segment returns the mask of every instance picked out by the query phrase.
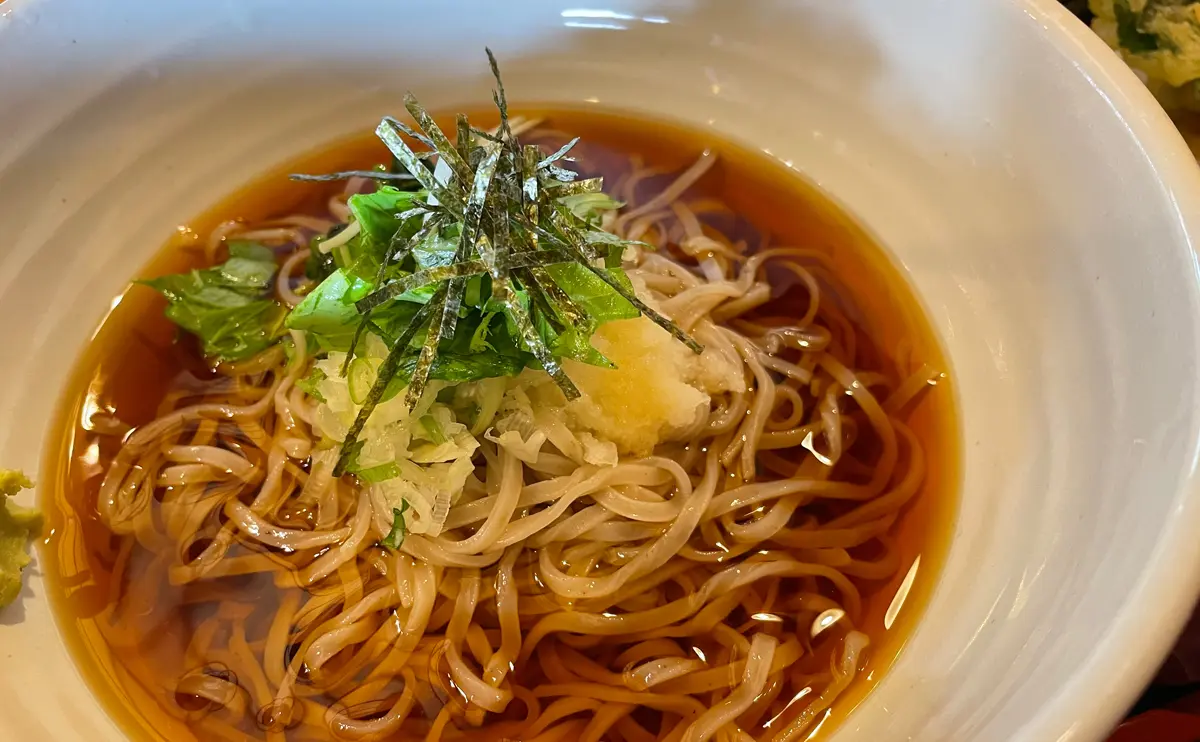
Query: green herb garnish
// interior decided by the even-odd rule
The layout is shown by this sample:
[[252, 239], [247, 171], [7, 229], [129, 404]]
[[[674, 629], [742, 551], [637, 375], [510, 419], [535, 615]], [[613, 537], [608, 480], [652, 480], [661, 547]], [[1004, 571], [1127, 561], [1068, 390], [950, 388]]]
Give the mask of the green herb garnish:
[[318, 367], [314, 366], [308, 376], [296, 382], [296, 386], [307, 395], [323, 403], [327, 401], [319, 389], [319, 384], [327, 378], [326, 373]]
[[231, 241], [228, 246], [229, 258], [225, 263], [206, 269], [164, 276], [137, 282], [159, 290], [169, 301], [165, 316], [200, 339], [204, 356], [221, 361], [234, 361], [250, 357], [272, 345], [281, 337], [286, 310], [280, 303], [271, 299], [272, 284], [277, 268], [274, 254], [267, 248], [253, 242]]
[[409, 509], [409, 505], [407, 501], [402, 501], [401, 508], [393, 508], [393, 522], [391, 530], [381, 542], [383, 546], [392, 550], [399, 550], [403, 543], [407, 532], [403, 515]]
[[[461, 115], [456, 122], [456, 141], [451, 141], [410, 93], [404, 103], [416, 127], [386, 116], [375, 131], [394, 156], [394, 168], [412, 176], [419, 190], [412, 192], [383, 186], [374, 194], [354, 196], [349, 201], [359, 232], [334, 252], [337, 268], [292, 312], [287, 326], [314, 334], [320, 347], [347, 351], [343, 374], [348, 373], [367, 331], [379, 335], [391, 347], [342, 445], [338, 471], [343, 472], [365, 423], [379, 403], [406, 386], [405, 403], [412, 410], [431, 378], [463, 381], [514, 374], [527, 365], [544, 369], [569, 399], [580, 394], [560, 363], [565, 357], [604, 367], [612, 364], [589, 341], [603, 323], [644, 314], [698, 353], [702, 348], [681, 329], [639, 301], [621, 267], [621, 253], [629, 243], [598, 229], [600, 211], [621, 206], [601, 192], [600, 179], [581, 179], [568, 166], [575, 139], [547, 157], [537, 147], [520, 145], [510, 129], [505, 91], [492, 53], [487, 51], [497, 86], [493, 95], [502, 121], [495, 135], [478, 131]], [[414, 140], [429, 149], [418, 154], [407, 143]], [[432, 171], [424, 162], [436, 156]]]
[[419, 422], [425, 433], [425, 437], [436, 445], [444, 444], [448, 440], [441, 425], [433, 415], [427, 414], [420, 418]]
[[[404, 104], [416, 127], [386, 116], [375, 131], [393, 155], [392, 164], [374, 169], [291, 176], [302, 181], [333, 181], [362, 176], [376, 181], [377, 190], [348, 198], [353, 220], [313, 239], [304, 272], [318, 283], [291, 312], [271, 296], [277, 266], [274, 253], [259, 243], [230, 241], [228, 260], [215, 267], [141, 281], [168, 297], [167, 317], [199, 339], [205, 355], [221, 362], [247, 358], [277, 343], [286, 328], [305, 332], [313, 351], [345, 351], [342, 376], [349, 374], [368, 332], [381, 338], [390, 350], [373, 378], [360, 372], [361, 408], [341, 447], [336, 473], [345, 473], [360, 445], [358, 437], [377, 404], [404, 391], [407, 408], [413, 409], [430, 380], [461, 382], [515, 375], [528, 366], [545, 370], [569, 399], [580, 394], [561, 366], [565, 358], [601, 366], [613, 365], [589, 341], [602, 324], [644, 314], [697, 352], [702, 348], [681, 329], [640, 302], [621, 266], [622, 251], [632, 244], [600, 229], [600, 215], [622, 205], [602, 193], [600, 179], [581, 179], [569, 166], [575, 138], [547, 157], [537, 147], [520, 145], [510, 127], [506, 96], [494, 56], [488, 50], [501, 126], [493, 134], [472, 127], [465, 116], [457, 116], [453, 142], [410, 93]], [[315, 371], [296, 386], [319, 401], [323, 372]], [[417, 152], [407, 142], [417, 141], [426, 150]]]

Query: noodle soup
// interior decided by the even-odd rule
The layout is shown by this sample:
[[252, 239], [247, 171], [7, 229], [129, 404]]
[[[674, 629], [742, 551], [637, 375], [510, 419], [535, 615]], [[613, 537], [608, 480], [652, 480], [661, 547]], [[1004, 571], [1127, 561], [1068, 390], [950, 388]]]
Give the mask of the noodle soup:
[[[592, 342], [619, 370], [563, 361], [589, 407], [562, 395], [543, 364], [477, 382], [432, 381], [409, 418], [362, 430], [362, 452], [408, 424], [397, 476], [377, 482], [381, 464], [340, 473], [337, 444], [349, 438], [389, 353], [321, 346], [297, 331], [235, 362], [211, 363], [212, 335], [202, 343], [162, 315], [163, 299], [145, 285], [128, 288], [80, 363], [42, 479], [54, 483], [46, 557], [61, 625], [90, 684], [132, 738], [169, 740], [488, 739], [708, 739], [741, 730], [755, 739], [806, 739], [826, 735], [886, 672], [922, 611], [948, 540], [958, 474], [957, 425], [945, 358], [909, 287], [868, 235], [829, 201], [774, 161], [695, 132], [596, 111], [526, 110], [519, 138], [549, 156], [578, 135], [569, 164], [583, 179], [598, 177], [618, 207], [598, 213], [590, 228], [624, 240], [622, 268], [647, 310], [599, 329]], [[373, 136], [339, 143], [264, 177], [182, 230], [144, 273], [145, 278], [211, 269], [250, 243], [268, 249], [275, 266], [270, 300], [289, 312], [318, 288], [306, 271], [369, 227], [346, 199], [375, 189], [371, 175], [326, 182], [289, 182], [287, 173], [367, 170], [393, 157]], [[424, 502], [414, 482], [463, 462], [463, 482], [441, 506]], [[648, 312], [660, 313], [704, 350], [698, 356], [649, 321]], [[459, 459], [437, 457], [459, 434], [472, 437]], [[336, 409], [340, 367], [346, 369], [350, 409]], [[476, 127], [497, 124], [494, 114], [470, 117]], [[381, 400], [376, 419], [404, 398]]]

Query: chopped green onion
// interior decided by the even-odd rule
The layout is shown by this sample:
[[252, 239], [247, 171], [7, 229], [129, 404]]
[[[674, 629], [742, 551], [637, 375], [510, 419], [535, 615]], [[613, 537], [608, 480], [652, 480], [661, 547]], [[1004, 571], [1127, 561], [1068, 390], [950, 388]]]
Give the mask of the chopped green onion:
[[355, 357], [351, 363], [347, 375], [348, 390], [352, 401], [356, 404], [363, 404], [370, 392], [377, 370], [377, 365], [363, 357]]
[[441, 425], [433, 415], [426, 414], [421, 417], [419, 421], [429, 440], [436, 445], [440, 445], [444, 443], [448, 440]]
[[383, 546], [392, 550], [399, 550], [404, 542], [407, 532], [404, 518], [404, 514], [409, 508], [408, 501], [402, 501], [401, 508], [393, 508], [393, 524], [391, 530], [381, 542]]

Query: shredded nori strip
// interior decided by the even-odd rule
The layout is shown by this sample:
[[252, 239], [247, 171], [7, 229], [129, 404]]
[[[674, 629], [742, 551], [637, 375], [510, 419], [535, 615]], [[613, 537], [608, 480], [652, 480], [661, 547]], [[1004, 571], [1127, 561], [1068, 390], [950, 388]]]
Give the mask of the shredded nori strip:
[[506, 307], [506, 311], [517, 327], [523, 340], [538, 361], [559, 387], [568, 399], [577, 399], [582, 395], [575, 384], [566, 374], [557, 360], [542, 341], [528, 314], [513, 291], [506, 277], [499, 278], [493, 277], [493, 295], [498, 296]]
[[470, 130], [474, 135], [485, 140], [498, 143], [503, 141], [501, 138], [490, 132], [471, 127]]
[[612, 277], [607, 270], [598, 268], [580, 255], [580, 261], [595, 275], [606, 283], [648, 318], [664, 329], [694, 352], [698, 354], [703, 352], [704, 347], [696, 341], [669, 319], [656, 312]]
[[[454, 279], [464, 279], [490, 274], [490, 266], [482, 260], [475, 260], [432, 268], [408, 275], [385, 284], [380, 288], [358, 301], [355, 306], [363, 314], [401, 295], [438, 282]], [[561, 250], [538, 250], [534, 251], [509, 253], [506, 259], [498, 261], [497, 265], [500, 269], [507, 270], [535, 267], [540, 268], [550, 265], [575, 262], [572, 258], [566, 258]]]
[[556, 192], [556, 196], [576, 195], [586, 193], [594, 193], [602, 191], [603, 180], [600, 178], [592, 178], [583, 180], [576, 180], [573, 182], [561, 184]]
[[372, 413], [381, 400], [401, 364], [409, 345], [425, 324], [430, 314], [430, 307], [427, 303], [419, 309], [391, 349], [378, 370], [376, 379], [343, 442], [339, 452], [339, 459], [334, 472], [335, 476], [342, 476], [349, 461], [349, 456], [358, 442], [358, 437]]
[[[547, 168], [555, 162], [564, 158], [571, 149], [580, 141], [580, 137], [575, 137], [564, 145], [557, 151], [553, 154], [541, 160], [538, 164], [538, 168]], [[569, 157], [566, 161], [571, 161]]]
[[469, 164], [471, 160], [472, 152], [476, 149], [473, 134], [466, 115], [461, 113], [456, 115], [456, 140], [455, 145], [461, 158]]
[[288, 176], [290, 180], [308, 182], [329, 182], [349, 179], [355, 177], [360, 177], [374, 180], [387, 181], [397, 181], [412, 182], [418, 179], [410, 173], [395, 173], [376, 170], [351, 170], [325, 174], [313, 174], [295, 173]]
[[427, 135], [422, 141], [428, 144], [439, 153], [439, 161], [447, 164], [461, 180], [470, 180], [471, 172], [465, 158], [461, 157], [455, 146], [411, 93], [406, 93], [404, 100], [406, 108], [413, 117], [422, 131]]
[[488, 192], [500, 161], [500, 157], [503, 152], [503, 145], [493, 145], [474, 176], [470, 196], [465, 213], [459, 256], [464, 261], [477, 246], [481, 258], [493, 272], [497, 263], [497, 254], [490, 244], [485, 242], [477, 244], [477, 237]]
[[391, 117], [385, 117], [377, 128], [376, 133], [392, 153], [418, 180], [424, 188], [437, 198], [440, 206], [453, 214], [458, 215], [458, 206], [454, 201], [454, 195], [434, 178], [433, 173], [419, 164], [418, 156], [408, 146], [398, 132], [408, 128]]
[[[512, 134], [507, 99], [494, 54], [486, 52], [495, 81], [493, 96], [501, 121], [495, 135], [472, 128], [464, 115], [456, 117], [456, 141], [452, 143], [411, 93], [404, 98], [416, 127], [386, 116], [375, 130], [406, 175], [374, 171], [349, 171], [322, 176], [294, 176], [303, 179], [335, 180], [356, 175], [378, 179], [415, 181], [429, 196], [397, 216], [398, 228], [379, 267], [373, 291], [355, 304], [362, 317], [347, 354], [345, 374], [366, 328], [378, 329], [371, 319], [373, 310], [412, 291], [434, 287], [433, 296], [420, 307], [393, 344], [361, 409], [343, 442], [336, 472], [342, 474], [360, 444], [357, 437], [404, 365], [413, 363], [404, 402], [413, 410], [425, 390], [442, 343], [455, 337], [469, 278], [490, 276], [490, 297], [500, 303], [519, 336], [518, 341], [571, 400], [581, 395], [538, 329], [538, 323], [559, 334], [570, 329], [592, 334], [597, 323], [546, 269], [552, 265], [580, 263], [651, 320], [698, 353], [703, 347], [676, 325], [644, 304], [609, 268], [627, 241], [601, 232], [560, 203], [564, 196], [602, 191], [600, 178], [584, 178], [564, 167], [579, 139], [572, 140], [547, 157], [535, 146], [522, 146]], [[422, 269], [407, 262], [415, 249], [452, 225], [461, 226], [451, 263]], [[423, 330], [426, 336], [414, 365], [411, 344]], [[415, 152], [403, 137], [427, 147], [430, 151]], [[436, 156], [439, 167], [431, 169], [422, 162]], [[414, 234], [411, 219], [424, 221]]]
[[430, 153], [440, 154], [432, 139], [419, 131], [415, 130], [406, 123], [397, 119], [389, 117], [384, 118], [391, 123], [403, 133], [416, 140], [429, 149]]
[[424, 390], [431, 369], [437, 354], [437, 350], [443, 336], [448, 294], [453, 282], [441, 283], [435, 294], [425, 306], [431, 320], [425, 341], [410, 379], [405, 398], [405, 406], [410, 410], [414, 409]]
[[545, 297], [552, 308], [550, 316], [561, 316], [565, 324], [583, 329], [592, 329], [592, 321], [585, 311], [560, 287], [546, 271], [544, 267], [538, 266], [522, 270], [522, 277], [529, 276], [525, 283], [532, 288], [536, 287], [538, 295]]
[[552, 164], [541, 168], [557, 180], [564, 183], [574, 182], [579, 178], [576, 172], [559, 167]]
[[[383, 283], [389, 267], [392, 263], [400, 263], [410, 254], [412, 250], [438, 228], [439, 222], [433, 219], [410, 238], [405, 240], [403, 236], [407, 219], [424, 214], [424, 209], [414, 208], [397, 215], [400, 225], [389, 244], [388, 250], [377, 272], [375, 286]], [[366, 329], [374, 324], [370, 322], [373, 307], [358, 310], [363, 313], [363, 319], [356, 328], [340, 372], [342, 379], [347, 376], [350, 366], [356, 356], [357, 347]]]
[[496, 87], [493, 92], [493, 99], [497, 107], [500, 118], [500, 137], [502, 141], [515, 143], [511, 130], [509, 119], [506, 96], [497, 61], [491, 49], [485, 47], [485, 51], [489, 61], [490, 68], [496, 83]]

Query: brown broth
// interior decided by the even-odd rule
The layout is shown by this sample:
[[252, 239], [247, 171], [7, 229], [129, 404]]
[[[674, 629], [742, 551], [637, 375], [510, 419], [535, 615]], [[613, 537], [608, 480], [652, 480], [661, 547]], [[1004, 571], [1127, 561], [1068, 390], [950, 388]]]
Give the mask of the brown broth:
[[[162, 316], [162, 300], [148, 288], [130, 287], [102, 323], [79, 362], [63, 400], [42, 476], [49, 527], [42, 553], [58, 623], [81, 670], [107, 710], [133, 740], [207, 740], [159, 705], [181, 671], [190, 634], [187, 604], [190, 590], [212, 590], [211, 584], [163, 588], [156, 600], [178, 602], [170, 621], [154, 626], [136, 647], [110, 646], [100, 635], [95, 618], [109, 607], [121, 586], [111, 584], [116, 540], [99, 520], [95, 504], [105, 462], [115, 454], [114, 436], [99, 436], [82, 425], [95, 411], [108, 409], [125, 422], [136, 426], [152, 420], [164, 395], [186, 375], [201, 377], [206, 373], [189, 342], [177, 342], [176, 328]], [[869, 235], [826, 197], [777, 162], [710, 136], [658, 123], [592, 111], [531, 111], [547, 117], [552, 128], [584, 137], [580, 158], [603, 174], [635, 152], [648, 164], [680, 171], [706, 146], [717, 150], [721, 160], [692, 191], [724, 200], [739, 216], [734, 232], [771, 234], [771, 243], [820, 247], [828, 253], [856, 308], [860, 341], [873, 348], [879, 369], [893, 369], [897, 361], [888, 353], [904, 346], [914, 361], [949, 370], [939, 342], [907, 282]], [[892, 580], [864, 588], [866, 612], [859, 628], [872, 637], [868, 658], [856, 682], [842, 695], [812, 738], [824, 737], [861, 702], [897, 658], [924, 609], [940, 571], [952, 529], [959, 476], [959, 433], [952, 386], [940, 382], [913, 407], [906, 420], [927, 453], [929, 467], [924, 484], [893, 529], [902, 566]], [[203, 240], [216, 225], [230, 218], [257, 221], [293, 212], [323, 213], [325, 200], [341, 185], [292, 183], [284, 174], [368, 167], [389, 157], [375, 138], [364, 136], [337, 143], [267, 174], [178, 231], [140, 275], [149, 276], [203, 266]], [[921, 564], [898, 619], [885, 631], [884, 614], [916, 558]], [[275, 587], [259, 578], [239, 578], [224, 587], [258, 601], [275, 599]], [[647, 188], [662, 187], [670, 177], [651, 182]], [[471, 118], [474, 124], [491, 123], [485, 115]]]

